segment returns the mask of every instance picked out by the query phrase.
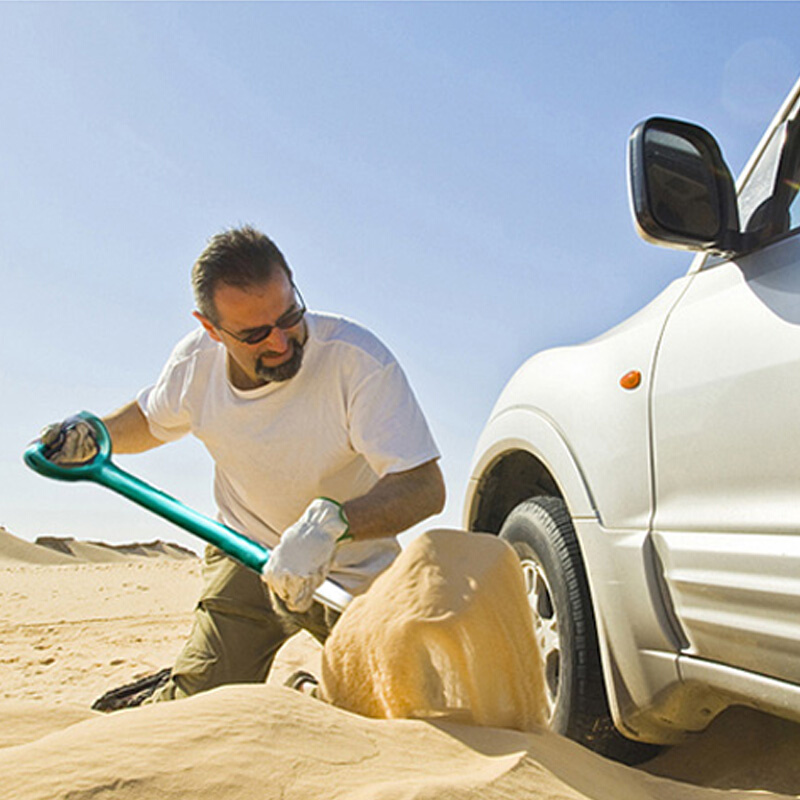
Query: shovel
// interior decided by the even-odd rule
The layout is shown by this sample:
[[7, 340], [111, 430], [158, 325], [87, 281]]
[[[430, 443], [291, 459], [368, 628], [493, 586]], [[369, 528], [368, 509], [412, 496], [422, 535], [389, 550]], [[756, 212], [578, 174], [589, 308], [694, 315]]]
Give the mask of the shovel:
[[[245, 567], [262, 574], [270, 556], [270, 549], [234, 530], [186, 506], [178, 500], [116, 466], [111, 459], [111, 438], [103, 422], [93, 414], [85, 411], [76, 416], [93, 426], [100, 452], [90, 461], [74, 466], [61, 466], [50, 461], [46, 456], [47, 449], [39, 439], [30, 444], [24, 454], [24, 461], [32, 469], [43, 476], [64, 481], [92, 481], [118, 493], [218, 548]], [[352, 599], [349, 593], [333, 581], [327, 579], [314, 594], [315, 600], [336, 611], [343, 611]]]

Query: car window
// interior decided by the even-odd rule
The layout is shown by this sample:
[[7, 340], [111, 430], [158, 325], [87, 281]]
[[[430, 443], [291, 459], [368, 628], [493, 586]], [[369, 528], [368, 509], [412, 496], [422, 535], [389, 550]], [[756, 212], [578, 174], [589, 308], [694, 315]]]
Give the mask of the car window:
[[784, 185], [788, 190], [788, 214], [790, 230], [795, 230], [800, 229], [800, 136], [797, 136], [798, 141], [795, 143], [793, 163], [792, 167], [782, 179]]
[[800, 123], [797, 106], [792, 115], [775, 130], [767, 146], [739, 195], [739, 208], [743, 231], [754, 235], [753, 246], [759, 246], [790, 231], [800, 228], [800, 199], [797, 194], [800, 187]]
[[786, 139], [788, 125], [784, 123], [776, 129], [739, 195], [739, 211], [742, 231], [756, 231], [763, 223], [769, 201], [775, 190], [780, 163], [780, 159]]

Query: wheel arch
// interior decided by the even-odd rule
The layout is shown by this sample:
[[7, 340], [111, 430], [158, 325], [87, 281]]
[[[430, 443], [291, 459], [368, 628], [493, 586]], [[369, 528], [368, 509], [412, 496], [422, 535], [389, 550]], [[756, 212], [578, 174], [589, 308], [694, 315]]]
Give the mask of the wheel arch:
[[596, 519], [598, 515], [590, 490], [576, 458], [555, 423], [538, 410], [516, 406], [493, 417], [478, 442], [464, 505], [464, 525], [466, 529], [498, 533], [506, 517], [522, 501], [536, 495], [549, 495], [563, 499], [573, 519], [585, 517]]
[[555, 479], [543, 461], [526, 449], [513, 449], [504, 452], [493, 461], [481, 475], [476, 486], [475, 501], [469, 522], [469, 529], [499, 534], [503, 524], [513, 509], [525, 500], [538, 495], [554, 496], [563, 499], [563, 495]]

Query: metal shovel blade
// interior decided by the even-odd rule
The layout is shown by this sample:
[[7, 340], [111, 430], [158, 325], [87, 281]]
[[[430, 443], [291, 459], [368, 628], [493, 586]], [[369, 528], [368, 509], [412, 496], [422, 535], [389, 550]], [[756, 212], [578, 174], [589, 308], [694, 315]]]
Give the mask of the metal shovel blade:
[[[105, 426], [99, 418], [85, 410], [75, 417], [89, 423], [95, 431], [99, 452], [90, 462], [74, 466], [60, 466], [47, 459], [45, 445], [39, 440], [34, 441], [26, 450], [23, 457], [29, 467], [43, 476], [64, 481], [91, 481], [106, 487], [218, 548], [249, 569], [262, 574], [270, 556], [270, 549], [234, 530], [188, 507], [178, 500], [116, 466], [111, 459], [111, 439]], [[342, 611], [353, 598], [347, 591], [331, 580], [326, 580], [313, 595], [316, 600], [333, 610]]]

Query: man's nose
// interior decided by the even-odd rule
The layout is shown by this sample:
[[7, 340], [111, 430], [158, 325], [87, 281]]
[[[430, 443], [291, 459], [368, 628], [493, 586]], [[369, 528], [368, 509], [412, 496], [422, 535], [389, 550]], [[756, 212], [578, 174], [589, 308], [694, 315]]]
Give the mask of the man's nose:
[[289, 342], [289, 338], [286, 331], [275, 325], [266, 341], [272, 351], [281, 354], [287, 350]]

